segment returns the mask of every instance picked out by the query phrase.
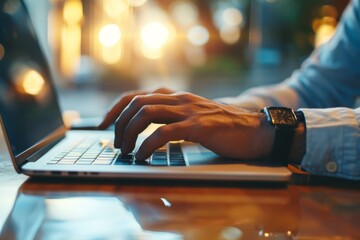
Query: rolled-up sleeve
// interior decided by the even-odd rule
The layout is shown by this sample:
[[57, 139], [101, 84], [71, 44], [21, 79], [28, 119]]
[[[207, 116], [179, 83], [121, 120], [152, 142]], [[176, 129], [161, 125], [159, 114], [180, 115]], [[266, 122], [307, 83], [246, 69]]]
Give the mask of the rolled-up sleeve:
[[302, 161], [301, 166], [308, 171], [315, 174], [340, 177], [354, 179], [360, 179], [360, 132], [359, 128], [360, 118], [360, 108], [355, 109], [343, 108], [330, 108], [328, 109], [301, 109], [306, 117], [307, 132], [306, 133], [306, 153]]

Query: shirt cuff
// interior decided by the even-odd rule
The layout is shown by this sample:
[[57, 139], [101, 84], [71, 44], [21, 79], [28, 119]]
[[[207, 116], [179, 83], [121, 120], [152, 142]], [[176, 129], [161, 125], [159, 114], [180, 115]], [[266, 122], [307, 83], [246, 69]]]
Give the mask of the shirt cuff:
[[358, 149], [360, 148], [359, 140], [360, 136], [359, 129], [360, 111], [356, 112], [354, 109], [344, 108], [330, 108], [328, 109], [298, 109], [304, 112], [306, 123], [306, 153], [302, 161], [301, 166], [306, 170], [314, 174], [354, 179], [360, 179], [360, 165]]

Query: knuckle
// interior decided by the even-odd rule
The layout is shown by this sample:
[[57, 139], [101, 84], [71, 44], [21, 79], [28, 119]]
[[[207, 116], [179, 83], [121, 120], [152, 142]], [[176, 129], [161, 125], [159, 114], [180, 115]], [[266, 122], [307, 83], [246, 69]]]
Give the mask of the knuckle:
[[167, 88], [163, 87], [157, 89], [153, 92], [156, 93], [161, 93], [166, 92], [169, 90]]
[[168, 131], [166, 127], [164, 126], [165, 127], [161, 127], [157, 129], [154, 133], [154, 136], [160, 139], [165, 139], [168, 135]]
[[138, 96], [140, 95], [136, 96], [131, 100], [130, 106], [131, 105], [133, 107], [137, 107], [141, 106], [143, 98], [143, 96]]
[[139, 112], [139, 114], [141, 117], [145, 117], [151, 115], [154, 109], [153, 106], [149, 105], [144, 105], [146, 106], [142, 106]]
[[179, 92], [175, 94], [175, 95], [181, 99], [182, 99], [183, 102], [187, 102], [191, 101], [193, 95], [187, 92]]
[[129, 103], [130, 102], [131, 102], [134, 97], [131, 95], [125, 95], [124, 98], [123, 96], [119, 102], [121, 101]]

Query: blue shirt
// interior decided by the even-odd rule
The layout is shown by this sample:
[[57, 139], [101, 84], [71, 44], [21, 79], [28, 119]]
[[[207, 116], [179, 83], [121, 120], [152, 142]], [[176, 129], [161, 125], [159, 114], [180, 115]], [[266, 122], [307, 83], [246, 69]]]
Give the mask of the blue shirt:
[[360, 108], [354, 108], [358, 97], [360, 97], [360, 0], [353, 0], [345, 10], [332, 39], [314, 51], [301, 67], [282, 83], [266, 87], [258, 87], [249, 90], [237, 97], [219, 99], [223, 102], [241, 107], [252, 107], [261, 108], [265, 106], [285, 106], [302, 110], [306, 119], [306, 153], [301, 164], [304, 169], [315, 174], [353, 179], [360, 179]]

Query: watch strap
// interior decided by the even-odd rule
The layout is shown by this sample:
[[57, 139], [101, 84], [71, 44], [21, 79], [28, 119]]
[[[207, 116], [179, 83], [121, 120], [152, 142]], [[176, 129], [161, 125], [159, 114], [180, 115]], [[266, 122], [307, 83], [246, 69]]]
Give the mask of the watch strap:
[[295, 128], [282, 128], [275, 126], [275, 136], [271, 155], [271, 159], [274, 161], [279, 162], [283, 165], [287, 165], [289, 161], [288, 159], [291, 147], [292, 147], [292, 140], [294, 136], [295, 132]]
[[[284, 107], [266, 107], [260, 111], [265, 113], [268, 123], [275, 128], [274, 140], [271, 155], [271, 161], [278, 162], [286, 166], [289, 162], [289, 155], [291, 150], [296, 128], [299, 122], [297, 118], [298, 116], [304, 120], [304, 116], [302, 112], [295, 113], [292, 109]], [[284, 113], [280, 112], [284, 111]], [[288, 118], [292, 115], [292, 117]], [[284, 117], [284, 119], [281, 118]]]

